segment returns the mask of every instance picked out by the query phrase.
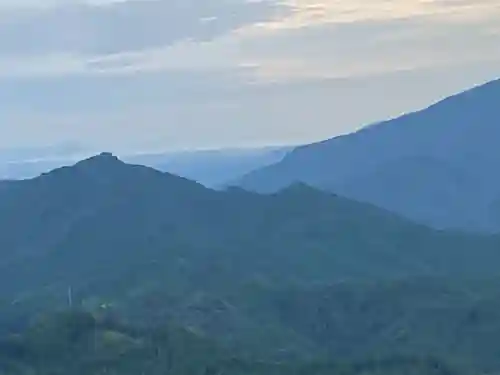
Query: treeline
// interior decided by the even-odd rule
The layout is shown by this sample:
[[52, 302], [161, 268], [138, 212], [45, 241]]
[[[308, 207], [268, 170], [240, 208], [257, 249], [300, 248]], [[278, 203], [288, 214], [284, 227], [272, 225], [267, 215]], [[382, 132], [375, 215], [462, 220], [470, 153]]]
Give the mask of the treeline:
[[4, 374], [69, 374], [156, 374], [165, 373], [188, 374], [200, 374], [219, 358], [220, 354], [210, 342], [183, 329], [169, 325], [162, 327], [133, 327], [109, 316], [98, 316], [82, 311], [74, 310], [40, 316], [22, 333], [9, 335], [0, 341], [0, 368]]
[[350, 375], [360, 374], [387, 375], [404, 373], [411, 375], [453, 375], [458, 373], [438, 360], [431, 358], [398, 357], [343, 364], [321, 361], [268, 362], [236, 357], [229, 352], [218, 347], [209, 340], [189, 330], [168, 324], [161, 327], [130, 326], [111, 316], [99, 316], [83, 311], [72, 310], [45, 315], [36, 318], [29, 327], [22, 332], [9, 335], [0, 340], [0, 375], [61, 375], [65, 374], [80, 375], [135, 375], [139, 374], [148, 375], [164, 374], [195, 375], [239, 374], [244, 375], [325, 375], [329, 374]]

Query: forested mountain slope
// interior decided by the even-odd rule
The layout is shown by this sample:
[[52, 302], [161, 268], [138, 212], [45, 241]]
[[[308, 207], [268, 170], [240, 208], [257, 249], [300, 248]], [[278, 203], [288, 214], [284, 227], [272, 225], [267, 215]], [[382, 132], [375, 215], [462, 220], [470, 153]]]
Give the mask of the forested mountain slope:
[[500, 80], [496, 80], [445, 99], [425, 109], [365, 127], [354, 133], [297, 148], [289, 154], [280, 162], [250, 173], [241, 180], [239, 185], [247, 189], [263, 192], [276, 191], [299, 181], [354, 199], [371, 203], [390, 210], [422, 223], [439, 228], [458, 228], [476, 231], [500, 231], [500, 212], [498, 202], [500, 195], [500, 179], [497, 171], [500, 160], [500, 153], [497, 141], [500, 137]]

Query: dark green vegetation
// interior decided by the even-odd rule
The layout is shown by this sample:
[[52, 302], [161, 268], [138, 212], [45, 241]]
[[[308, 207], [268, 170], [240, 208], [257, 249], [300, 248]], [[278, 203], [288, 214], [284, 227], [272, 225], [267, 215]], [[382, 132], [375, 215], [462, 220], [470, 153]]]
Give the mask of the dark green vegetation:
[[126, 326], [108, 317], [96, 317], [88, 313], [77, 311], [68, 311], [39, 317], [22, 335], [10, 335], [0, 342], [0, 373], [25, 374], [33, 372], [43, 374], [135, 374], [139, 373], [150, 374], [170, 373], [189, 374], [201, 373], [203, 367], [209, 368], [217, 361], [222, 359], [213, 345], [201, 337], [197, 337], [182, 329], [164, 326], [153, 329]]
[[11, 335], [0, 341], [0, 374], [39, 374], [43, 375], [74, 374], [175, 374], [212, 375], [224, 373], [247, 375], [311, 374], [315, 375], [332, 374], [347, 375], [362, 374], [385, 375], [405, 373], [410, 374], [450, 375], [458, 373], [444, 363], [432, 357], [421, 357], [396, 356], [349, 363], [335, 363], [323, 360], [311, 361], [266, 361], [235, 357], [228, 351], [223, 351], [207, 339], [181, 328], [169, 326], [150, 328], [128, 326], [107, 317], [96, 317], [91, 314], [79, 311], [68, 311], [41, 317], [36, 321], [21, 335]]
[[[217, 193], [191, 181], [144, 167], [125, 164], [107, 153], [29, 180], [0, 184], [0, 334], [5, 338], [0, 344], [0, 370], [8, 374], [108, 373], [125, 374], [221, 374], [450, 374], [500, 370], [497, 340], [500, 336], [499, 301], [500, 238], [437, 231], [412, 223], [386, 211], [297, 184], [273, 195], [260, 195], [237, 189]], [[74, 311], [61, 313], [70, 303]]]
[[297, 148], [278, 163], [250, 173], [240, 181], [240, 185], [248, 189], [264, 192], [276, 191], [298, 181], [357, 200], [371, 203], [425, 224], [438, 228], [459, 228], [470, 231], [500, 232], [500, 180], [498, 170], [500, 151], [497, 141], [500, 137], [500, 129], [498, 119], [500, 115], [500, 80], [496, 80], [446, 99], [423, 110], [369, 126], [351, 134]]

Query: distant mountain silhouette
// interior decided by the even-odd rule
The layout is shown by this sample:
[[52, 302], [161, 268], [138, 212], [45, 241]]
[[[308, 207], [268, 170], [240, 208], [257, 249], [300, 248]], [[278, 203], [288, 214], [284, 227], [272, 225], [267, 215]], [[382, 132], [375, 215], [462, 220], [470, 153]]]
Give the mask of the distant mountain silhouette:
[[[151, 153], [128, 154], [119, 156], [125, 161], [135, 164], [145, 165], [162, 171], [171, 173], [197, 181], [209, 187], [218, 188], [234, 182], [251, 171], [279, 161], [290, 151], [293, 147], [262, 147], [260, 148], [238, 149], [194, 150]], [[73, 164], [78, 160], [92, 154], [87, 152], [69, 154], [47, 154], [33, 155], [22, 153], [22, 149], [16, 154], [14, 150], [9, 153], [0, 151], [0, 180], [5, 179], [14, 180], [32, 178], [53, 169]]]
[[499, 213], [492, 203], [500, 198], [500, 149], [497, 144], [500, 137], [500, 80], [495, 80], [439, 102], [423, 110], [369, 126], [351, 134], [297, 148], [278, 163], [250, 173], [241, 180], [239, 185], [247, 189], [263, 192], [276, 191], [296, 181], [301, 181], [356, 200], [365, 201], [393, 211], [414, 220], [440, 228], [459, 228], [473, 230], [500, 231]]
[[232, 149], [198, 150], [179, 152], [133, 155], [124, 157], [124, 160], [136, 164], [141, 164], [149, 166], [159, 170], [182, 176], [199, 182], [208, 187], [219, 188], [237, 181], [246, 174], [254, 170], [280, 161], [293, 147], [263, 147], [259, 148], [240, 149], [236, 148]]
[[[261, 195], [236, 189], [219, 193], [189, 180], [143, 166], [126, 164], [109, 153], [104, 153], [68, 167], [64, 167], [30, 180], [7, 182], [0, 185], [0, 275], [0, 293], [6, 298], [14, 298], [28, 291], [41, 290], [42, 285], [65, 289], [69, 285], [82, 287], [98, 281], [120, 279], [130, 266], [150, 277], [147, 271], [154, 259], [158, 268], [169, 269], [172, 278], [184, 269], [194, 281], [190, 287], [206, 287], [205, 278], [219, 287], [227, 280], [246, 282], [257, 278], [280, 283], [292, 280], [331, 282], [340, 279], [402, 276], [416, 274], [468, 274], [496, 272], [496, 267], [491, 258], [500, 258], [496, 251], [497, 237], [481, 237], [436, 232], [369, 205], [351, 201], [298, 184], [272, 195]], [[452, 267], [447, 263], [451, 256], [456, 260]], [[181, 267], [186, 262], [190, 265], [186, 270]]]

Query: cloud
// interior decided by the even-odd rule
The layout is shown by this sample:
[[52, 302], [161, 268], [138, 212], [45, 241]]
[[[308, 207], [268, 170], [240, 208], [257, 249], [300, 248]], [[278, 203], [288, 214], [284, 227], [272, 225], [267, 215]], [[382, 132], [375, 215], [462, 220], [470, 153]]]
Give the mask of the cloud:
[[76, 141], [98, 148], [120, 152], [147, 148], [172, 149], [307, 142], [327, 138], [385, 118], [423, 107], [441, 98], [492, 78], [498, 70], [498, 64], [492, 63], [399, 72], [358, 77], [300, 80], [244, 86], [238, 79], [237, 72], [220, 71], [216, 73], [163, 72], [118, 76], [74, 76], [45, 79], [4, 81], [0, 93], [0, 146], [51, 144], [64, 141]]
[[[497, 20], [500, 16], [500, 3], [495, 0], [340, 0], [267, 0], [256, 1], [234, 0], [145, 0], [113, 1], [109, 0], [79, 1], [46, 0], [31, 8], [25, 0], [24, 9], [13, 8], [0, 17], [0, 77], [81, 74], [130, 74], [163, 70], [212, 71], [240, 69], [247, 82], [264, 80], [303, 79], [322, 77], [341, 77], [473, 62], [499, 60], [500, 31]], [[0, 0], [0, 6], [15, 3]]]
[[[141, 0], [107, 2], [102, 4], [76, 1], [60, 3], [54, 1], [42, 2], [43, 6], [28, 6], [32, 3], [25, 2], [24, 7], [13, 7], [3, 10], [0, 14], [0, 55], [4, 56], [67, 53], [65, 54], [98, 55], [118, 53], [168, 45], [186, 39], [201, 41], [210, 40], [242, 26], [271, 18], [280, 7], [270, 2], [250, 2], [243, 0]], [[4, 2], [4, 9], [11, 3]]]
[[500, 17], [500, 3], [496, 0], [405, 0], [284, 0], [293, 10], [289, 15], [272, 21], [259, 23], [239, 30], [238, 48], [263, 79], [305, 79], [315, 77], [334, 77], [353, 76], [413, 69], [424, 69], [442, 66], [468, 64], [482, 61], [486, 63], [500, 60], [500, 27], [498, 21]]
[[272, 22], [266, 22], [263, 26], [275, 29], [285, 29], [306, 27], [311, 25], [347, 23], [369, 21], [388, 21], [398, 19], [419, 18], [426, 17], [446, 22], [461, 21], [484, 17], [488, 15], [492, 16], [490, 12], [494, 8], [500, 8], [497, 0], [480, 0], [473, 2], [466, 0], [381, 0], [376, 1], [370, 0], [284, 0], [283, 3], [293, 10], [290, 15]]
[[134, 0], [91, 2], [81, 0], [0, 0], [0, 144], [51, 143], [55, 140], [79, 140], [100, 146], [133, 147], [142, 144], [162, 144], [171, 147], [193, 147], [303, 141], [325, 138], [368, 123], [421, 107], [443, 96], [500, 75], [500, 3], [496, 0], [210, 0]]

